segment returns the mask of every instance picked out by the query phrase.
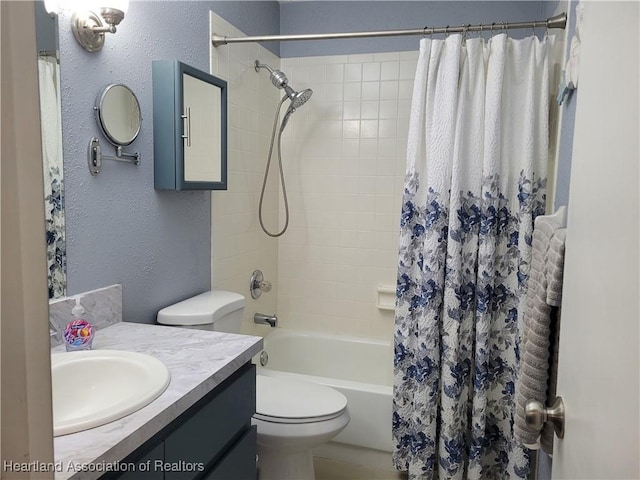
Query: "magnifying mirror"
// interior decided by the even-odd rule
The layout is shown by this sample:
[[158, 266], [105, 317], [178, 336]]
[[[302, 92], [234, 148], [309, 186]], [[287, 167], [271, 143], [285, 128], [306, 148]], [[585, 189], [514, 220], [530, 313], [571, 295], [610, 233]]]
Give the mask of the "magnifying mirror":
[[88, 151], [88, 164], [91, 175], [99, 175], [103, 160], [112, 160], [139, 165], [139, 153], [125, 153], [121, 147], [129, 145], [137, 138], [141, 127], [141, 112], [139, 102], [133, 91], [123, 84], [111, 84], [106, 87], [98, 97], [94, 108], [98, 125], [109, 142], [116, 146], [116, 156], [103, 156], [100, 141], [95, 136], [90, 140]]
[[135, 140], [139, 133], [141, 124], [140, 106], [135, 95], [127, 86], [120, 84], [112, 84], [107, 86], [99, 97], [96, 104], [95, 109], [98, 122], [104, 134], [110, 142], [116, 146], [124, 146], [129, 145]]

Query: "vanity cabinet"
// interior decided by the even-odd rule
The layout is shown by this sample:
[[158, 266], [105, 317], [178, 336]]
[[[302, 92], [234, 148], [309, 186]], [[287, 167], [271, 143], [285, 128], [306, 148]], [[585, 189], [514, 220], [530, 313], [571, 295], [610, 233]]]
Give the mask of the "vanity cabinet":
[[155, 189], [192, 190], [227, 190], [227, 83], [223, 80], [177, 61], [152, 61], [153, 103], [154, 173]]
[[135, 480], [248, 480], [257, 478], [256, 457], [257, 428], [251, 425], [251, 417], [255, 413], [256, 399], [255, 365], [248, 363], [194, 405], [155, 436], [122, 461], [122, 465], [134, 465], [128, 471], [115, 475], [104, 475], [102, 479]]

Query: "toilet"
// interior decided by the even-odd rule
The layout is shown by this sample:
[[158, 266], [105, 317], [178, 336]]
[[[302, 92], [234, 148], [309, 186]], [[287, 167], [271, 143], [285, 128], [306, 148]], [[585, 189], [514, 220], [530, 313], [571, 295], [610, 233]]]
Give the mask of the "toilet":
[[[327, 386], [279, 377], [257, 374], [256, 379], [256, 413], [252, 419], [252, 424], [257, 426], [259, 480], [311, 480], [315, 478], [311, 451], [331, 439], [346, 427], [350, 420], [346, 397], [339, 392]], [[156, 319], [159, 324], [231, 333], [240, 333], [245, 301], [243, 296], [233, 292], [212, 290], [167, 307], [159, 311]]]

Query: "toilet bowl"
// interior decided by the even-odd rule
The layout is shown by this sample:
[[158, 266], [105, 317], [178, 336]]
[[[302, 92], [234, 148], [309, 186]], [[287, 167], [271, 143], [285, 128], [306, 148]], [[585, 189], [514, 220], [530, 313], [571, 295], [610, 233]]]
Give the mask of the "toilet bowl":
[[311, 383], [261, 375], [257, 375], [256, 381], [257, 399], [256, 413], [252, 420], [252, 424], [257, 426], [258, 436], [258, 464], [260, 480], [311, 480], [315, 479], [312, 456], [312, 449], [330, 440], [346, 427], [350, 420], [346, 397], [338, 391], [325, 386]]
[[[315, 479], [311, 450], [331, 439], [346, 427], [350, 420], [346, 396], [329, 387], [308, 382], [256, 375], [256, 412], [251, 423], [257, 427], [259, 480], [311, 480]], [[209, 291], [167, 307], [158, 312], [157, 321], [161, 324], [239, 334], [244, 310], [244, 297], [236, 293], [221, 291]]]

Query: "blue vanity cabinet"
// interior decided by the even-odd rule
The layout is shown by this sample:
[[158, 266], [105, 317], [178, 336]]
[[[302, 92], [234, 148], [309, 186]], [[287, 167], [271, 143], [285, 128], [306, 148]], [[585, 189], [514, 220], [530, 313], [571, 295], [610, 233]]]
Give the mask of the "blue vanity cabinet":
[[227, 83], [223, 80], [178, 61], [152, 61], [154, 168], [154, 184], [156, 189], [189, 190], [227, 190]]
[[[160, 469], [156, 467], [164, 461], [164, 443], [160, 440], [147, 442], [142, 448], [137, 450], [133, 455], [135, 455], [134, 459], [128, 458], [119, 464], [120, 474], [107, 474], [102, 476], [101, 480], [111, 479], [126, 480], [164, 480], [164, 472]], [[140, 453], [141, 450], [146, 453]]]
[[256, 427], [251, 425], [251, 418], [255, 412], [256, 400], [255, 365], [248, 363], [185, 412], [121, 463], [137, 465], [127, 472], [113, 476], [104, 476], [103, 479], [134, 480], [257, 480], [256, 456], [257, 452], [256, 442], [257, 436]]

